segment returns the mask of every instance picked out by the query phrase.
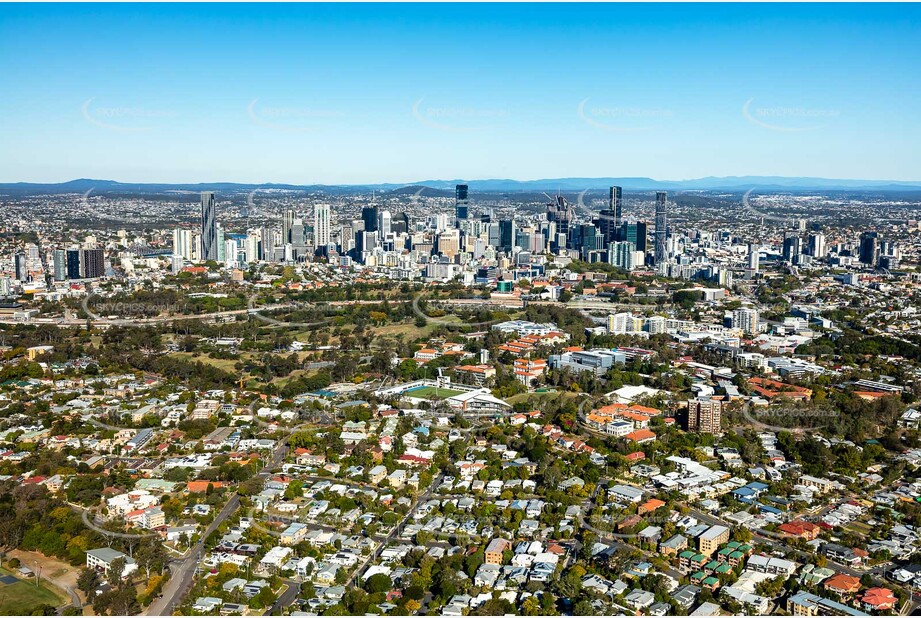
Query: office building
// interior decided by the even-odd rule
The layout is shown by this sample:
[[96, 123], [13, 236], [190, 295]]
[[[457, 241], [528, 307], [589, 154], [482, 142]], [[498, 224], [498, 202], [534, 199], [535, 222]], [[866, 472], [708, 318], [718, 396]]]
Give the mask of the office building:
[[880, 256], [879, 245], [879, 237], [877, 232], [873, 231], [868, 231], [861, 234], [859, 250], [859, 259], [861, 263], [871, 266], [876, 266]]
[[463, 221], [468, 219], [469, 214], [468, 185], [464, 184], [457, 184], [455, 192], [455, 216], [458, 226], [462, 220]]
[[362, 220], [364, 224], [364, 231], [369, 233], [378, 231], [378, 218], [379, 220], [378, 207], [375, 205], [362, 207]]
[[392, 216], [390, 212], [386, 210], [379, 212], [378, 219], [378, 232], [381, 239], [386, 238], [391, 232], [391, 228]]
[[567, 237], [569, 236], [570, 227], [574, 218], [574, 211], [562, 195], [557, 195], [555, 199], [547, 204], [547, 220], [556, 224], [556, 232]]
[[499, 234], [498, 247], [505, 252], [510, 253], [515, 245], [515, 223], [514, 218], [510, 220], [503, 220], [499, 221], [498, 230]]
[[646, 253], [648, 249], [647, 238], [648, 233], [646, 222], [639, 221], [634, 223], [623, 223], [618, 231], [618, 236], [617, 240], [622, 241], [632, 242], [635, 246], [638, 252]]
[[598, 228], [604, 240], [605, 247], [618, 239], [618, 231], [622, 224], [622, 188], [617, 186], [612, 186], [609, 190], [608, 206], [607, 210], [601, 212], [594, 223]]
[[66, 260], [67, 279], [81, 279], [81, 264], [80, 249], [68, 249]]
[[783, 259], [788, 262], [793, 262], [798, 256], [802, 254], [802, 239], [797, 233], [789, 233], [785, 235], [783, 243]]
[[15, 277], [18, 281], [23, 282], [27, 281], [28, 273], [26, 254], [22, 253], [16, 253], [14, 256], [14, 269]]

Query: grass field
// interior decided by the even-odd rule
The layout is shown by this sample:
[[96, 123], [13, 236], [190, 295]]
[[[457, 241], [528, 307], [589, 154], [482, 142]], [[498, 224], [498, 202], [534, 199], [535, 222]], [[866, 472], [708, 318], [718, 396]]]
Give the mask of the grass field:
[[438, 388], [429, 386], [425, 386], [405, 393], [407, 396], [412, 397], [430, 399], [443, 399], [461, 394], [464, 391], [459, 391], [446, 388]]
[[[20, 580], [13, 584], [5, 585], [0, 583], [0, 616], [15, 616], [30, 615], [34, 609], [42, 605], [59, 606], [67, 600], [54, 591], [46, 587], [44, 583], [36, 587], [34, 580]], [[0, 576], [11, 575], [6, 569], [0, 569]]]

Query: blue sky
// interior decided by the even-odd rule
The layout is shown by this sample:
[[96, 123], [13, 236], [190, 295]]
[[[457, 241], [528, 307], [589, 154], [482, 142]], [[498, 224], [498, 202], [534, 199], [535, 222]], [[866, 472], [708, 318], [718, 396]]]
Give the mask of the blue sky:
[[52, 182], [84, 177], [143, 182], [259, 182], [324, 183], [403, 182], [433, 178], [517, 178], [633, 176], [673, 179], [750, 174], [875, 179], [921, 180], [918, 168], [921, 133], [921, 7], [916, 5], [536, 4], [214, 5], [4, 4], [0, 14], [0, 181]]

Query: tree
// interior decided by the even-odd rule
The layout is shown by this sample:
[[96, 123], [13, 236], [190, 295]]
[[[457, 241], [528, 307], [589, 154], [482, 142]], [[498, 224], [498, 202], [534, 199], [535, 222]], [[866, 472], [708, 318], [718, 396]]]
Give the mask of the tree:
[[135, 559], [139, 567], [145, 569], [148, 580], [152, 569], [162, 572], [168, 561], [168, 557], [165, 549], [159, 539], [147, 538], [141, 544], [135, 552]]
[[100, 581], [98, 572], [94, 569], [85, 568], [81, 571], [77, 581], [77, 588], [84, 593], [87, 599], [92, 602], [95, 596], [95, 592], [99, 585]]
[[285, 500], [292, 500], [299, 497], [303, 497], [303, 483], [298, 480], [291, 480], [285, 490], [284, 495]]
[[382, 573], [378, 573], [368, 578], [364, 583], [364, 587], [370, 594], [386, 592], [392, 589], [393, 583], [390, 577]]
[[115, 558], [110, 565], [107, 575], [109, 584], [114, 587], [119, 586], [122, 582], [122, 577], [126, 562], [123, 557]]
[[410, 599], [406, 601], [404, 606], [408, 612], [413, 613], [418, 612], [421, 607], [420, 601], [414, 599]]

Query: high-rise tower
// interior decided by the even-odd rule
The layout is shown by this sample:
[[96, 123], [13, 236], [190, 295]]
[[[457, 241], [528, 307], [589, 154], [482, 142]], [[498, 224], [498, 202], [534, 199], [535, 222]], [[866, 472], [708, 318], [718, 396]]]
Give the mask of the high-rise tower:
[[331, 213], [331, 207], [327, 204], [317, 204], [314, 209], [314, 244], [317, 249], [330, 245], [331, 235], [330, 223]]
[[655, 229], [655, 252], [654, 256], [656, 265], [666, 262], [667, 257], [666, 241], [667, 231], [667, 192], [656, 192]]
[[201, 192], [201, 242], [202, 246], [201, 257], [204, 260], [218, 260], [218, 252], [217, 225], [215, 207], [215, 197], [213, 192]]
[[468, 185], [464, 184], [457, 184], [455, 192], [455, 212], [457, 224], [459, 225], [460, 221], [466, 220], [469, 214]]

